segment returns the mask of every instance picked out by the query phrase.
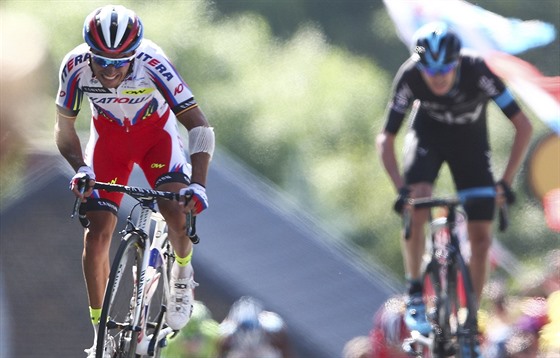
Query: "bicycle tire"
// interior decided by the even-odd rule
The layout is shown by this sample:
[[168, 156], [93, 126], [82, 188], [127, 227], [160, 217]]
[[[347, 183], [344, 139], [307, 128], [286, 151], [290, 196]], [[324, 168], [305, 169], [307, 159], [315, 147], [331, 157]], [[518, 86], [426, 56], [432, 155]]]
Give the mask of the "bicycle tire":
[[423, 295], [426, 306], [426, 313], [428, 321], [432, 324], [432, 331], [430, 335], [432, 339], [432, 345], [429, 347], [422, 347], [421, 355], [425, 358], [435, 357], [439, 357], [441, 349], [439, 339], [439, 322], [438, 318], [441, 304], [442, 284], [442, 279], [441, 275], [442, 269], [441, 265], [434, 256], [424, 270], [424, 274]]
[[122, 239], [113, 261], [105, 295], [99, 325], [96, 347], [96, 358], [102, 358], [104, 353], [106, 338], [113, 339], [115, 348], [112, 358], [136, 358], [136, 348], [139, 333], [131, 329], [134, 303], [133, 301], [136, 297], [137, 287], [137, 282], [134, 271], [140, 272], [143, 256], [143, 249], [144, 241], [136, 232], [128, 234]]
[[449, 280], [453, 285], [450, 289], [450, 301], [452, 305], [450, 313], [450, 319], [456, 321], [456, 327], [453, 333], [456, 339], [456, 358], [475, 358], [480, 357], [479, 347], [478, 346], [477, 307], [476, 298], [472, 284], [468, 267], [461, 256], [457, 255], [451, 268]]

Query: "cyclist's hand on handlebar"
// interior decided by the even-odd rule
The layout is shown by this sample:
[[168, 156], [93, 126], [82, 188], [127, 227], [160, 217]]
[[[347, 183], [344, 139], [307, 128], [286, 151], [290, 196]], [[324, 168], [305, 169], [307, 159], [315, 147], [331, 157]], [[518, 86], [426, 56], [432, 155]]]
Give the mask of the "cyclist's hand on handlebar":
[[190, 196], [190, 200], [186, 201], [185, 208], [185, 212], [192, 212], [195, 216], [207, 208], [208, 208], [208, 199], [206, 193], [205, 187], [197, 183], [192, 183], [186, 188], [180, 189], [180, 196]]
[[[78, 171], [73, 177], [70, 182], [70, 188], [78, 198], [85, 200], [84, 198], [90, 196], [93, 190], [93, 187], [95, 183], [95, 175], [93, 171], [89, 166], [83, 166], [78, 169]], [[81, 190], [85, 182], [85, 189]]]
[[410, 189], [406, 187], [403, 187], [399, 189], [398, 196], [393, 206], [394, 210], [397, 214], [402, 215], [406, 200], [408, 199], [410, 193]]

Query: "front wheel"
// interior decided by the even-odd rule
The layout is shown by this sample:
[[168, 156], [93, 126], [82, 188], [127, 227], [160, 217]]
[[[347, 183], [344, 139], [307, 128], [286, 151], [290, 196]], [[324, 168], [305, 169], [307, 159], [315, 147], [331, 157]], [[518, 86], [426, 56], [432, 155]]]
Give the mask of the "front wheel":
[[469, 270], [462, 257], [458, 256], [454, 266], [450, 280], [452, 284], [450, 288], [450, 296], [452, 305], [450, 308], [450, 316], [451, 320], [454, 324], [457, 347], [457, 358], [476, 358], [481, 357], [480, 348], [478, 342], [477, 307], [477, 303], [472, 284]]
[[443, 266], [436, 259], [432, 259], [425, 268], [424, 273], [423, 294], [423, 298], [426, 305], [426, 315], [428, 320], [432, 326], [432, 331], [430, 334], [431, 342], [431, 346], [421, 346], [421, 351], [417, 352], [424, 358], [433, 358], [442, 356], [441, 353], [442, 349], [441, 344], [442, 333], [439, 327], [439, 322], [438, 318], [441, 311], [442, 279]]
[[141, 271], [144, 241], [137, 233], [129, 233], [123, 238], [113, 261], [104, 299], [99, 325], [96, 347], [96, 358], [103, 358], [105, 352], [110, 352], [112, 358], [135, 358], [139, 332], [132, 330], [138, 280], [136, 278], [136, 273]]

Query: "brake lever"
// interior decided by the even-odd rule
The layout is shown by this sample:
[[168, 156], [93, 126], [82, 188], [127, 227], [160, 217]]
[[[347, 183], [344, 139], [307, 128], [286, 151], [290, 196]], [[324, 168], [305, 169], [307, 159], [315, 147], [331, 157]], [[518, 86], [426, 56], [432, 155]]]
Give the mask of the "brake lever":
[[[189, 238], [193, 244], [197, 244], [200, 242], [200, 238], [198, 236], [196, 232], [196, 216], [195, 216], [191, 213], [187, 213], [186, 216], [186, 234]], [[187, 190], [187, 194], [185, 196], [185, 207], [188, 203], [192, 198], [192, 192], [188, 191]]]
[[[81, 199], [77, 196], [74, 203], [73, 211], [70, 218], [74, 218], [78, 214], [79, 221], [84, 228], [88, 228], [91, 222], [87, 219], [86, 214], [85, 206], [81, 205], [82, 203]], [[80, 179], [78, 185], [80, 194], [83, 195], [85, 192], [88, 178]]]
[[499, 231], [502, 232], [506, 231], [509, 225], [509, 217], [508, 206], [507, 204], [503, 204], [499, 209]]
[[187, 231], [186, 233], [189, 238], [193, 244], [198, 244], [200, 241], [200, 239], [196, 232], [196, 217], [189, 213], [188, 215], [187, 213]]
[[[75, 200], [72, 213], [71, 213], [70, 217], [73, 218], [78, 214], [79, 208], [81, 204], [81, 199], [78, 197], [76, 197]], [[81, 195], [83, 195], [85, 191], [86, 181], [85, 177], [84, 179], [79, 179], [78, 184], [79, 191]]]

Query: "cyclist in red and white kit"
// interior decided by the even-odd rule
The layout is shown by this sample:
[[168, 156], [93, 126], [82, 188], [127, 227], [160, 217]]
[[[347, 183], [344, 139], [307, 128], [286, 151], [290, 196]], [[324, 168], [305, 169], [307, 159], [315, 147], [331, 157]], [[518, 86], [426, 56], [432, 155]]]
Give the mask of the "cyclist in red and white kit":
[[[122, 199], [122, 194], [98, 191], [91, 189], [96, 180], [126, 185], [135, 163], [141, 168], [151, 186], [160, 190], [184, 193], [188, 190], [193, 192], [193, 198], [187, 205], [163, 200], [157, 203], [168, 224], [170, 241], [175, 251], [176, 261], [172, 268], [167, 322], [171, 328], [178, 330], [185, 326], [191, 316], [193, 303], [193, 290], [197, 285], [193, 278], [192, 257], [192, 244], [185, 232], [186, 212], [198, 214], [209, 206], [205, 188], [208, 170], [215, 146], [214, 132], [194, 98], [191, 90], [161, 49], [157, 45], [143, 37], [143, 26], [139, 17], [132, 11], [122, 6], [107, 5], [96, 9], [86, 18], [83, 29], [84, 42], [66, 55], [60, 67], [55, 132], [55, 141], [61, 153], [77, 173], [72, 179], [70, 185], [76, 196], [82, 198], [91, 224], [84, 232], [83, 269], [88, 295], [91, 317], [96, 335], [105, 289], [110, 268], [109, 247], [117, 221], [116, 214]], [[84, 153], [75, 126], [84, 95], [88, 98], [92, 114], [89, 140]], [[177, 121], [188, 129], [188, 148], [190, 164], [186, 157], [178, 127]], [[83, 195], [78, 191], [77, 183], [80, 178], [87, 178], [88, 187]], [[85, 350], [89, 357], [95, 357], [95, 336], [94, 347]], [[112, 352], [108, 351], [103, 354], [109, 357]]]
[[[492, 222], [496, 205], [502, 205], [504, 200], [503, 192], [510, 202], [514, 195], [510, 187], [526, 153], [532, 133], [532, 125], [501, 79], [492, 72], [481, 57], [472, 52], [462, 51], [461, 41], [458, 35], [443, 22], [426, 24], [415, 33], [410, 57], [400, 68], [394, 80], [393, 91], [388, 106], [385, 126], [377, 138], [377, 145], [383, 165], [399, 194], [393, 208], [401, 215], [406, 197], [418, 198], [431, 196], [435, 181], [444, 162], [448, 165], [460, 197], [484, 194], [485, 198], [464, 205], [468, 218], [467, 230], [471, 248], [470, 267], [471, 276], [476, 296], [480, 299], [487, 273], [488, 253], [492, 238]], [[403, 254], [408, 284], [408, 297], [405, 321], [409, 329], [428, 334], [431, 328], [425, 317], [425, 307], [422, 297], [421, 265], [425, 241], [424, 227], [429, 217], [429, 209], [415, 209], [411, 216], [411, 238], [405, 241]], [[515, 132], [508, 161], [500, 180], [495, 181], [491, 166], [486, 110], [490, 100], [494, 101], [511, 123]], [[394, 146], [396, 136], [409, 110], [411, 110], [411, 119], [405, 143], [402, 175], [397, 164]]]

